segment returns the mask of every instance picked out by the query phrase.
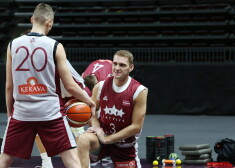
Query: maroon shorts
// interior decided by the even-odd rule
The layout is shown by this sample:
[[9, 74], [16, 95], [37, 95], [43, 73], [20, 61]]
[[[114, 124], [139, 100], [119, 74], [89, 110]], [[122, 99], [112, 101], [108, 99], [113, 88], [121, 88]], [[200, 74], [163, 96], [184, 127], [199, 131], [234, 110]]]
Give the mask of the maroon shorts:
[[62, 152], [69, 149], [76, 147], [76, 143], [70, 128], [68, 124], [66, 119], [62, 117], [54, 120], [46, 121], [21, 121], [14, 119], [11, 117], [8, 123], [2, 144], [2, 152], [17, 157], [25, 159], [30, 159], [36, 135], [39, 135], [44, 146], [48, 154], [48, 156], [52, 156], [57, 155]]
[[[101, 148], [98, 154], [97, 155], [93, 153], [92, 156], [96, 155], [98, 157], [91, 157], [91, 161], [94, 162], [95, 162], [109, 156], [115, 165], [118, 163], [122, 162], [123, 163], [127, 161], [133, 162], [134, 160], [135, 162], [135, 164], [138, 168], [140, 165], [140, 161], [138, 157], [138, 151], [136, 146], [134, 146], [127, 148], [120, 148], [112, 144], [105, 145], [101, 144]], [[116, 165], [115, 167], [117, 167]]]

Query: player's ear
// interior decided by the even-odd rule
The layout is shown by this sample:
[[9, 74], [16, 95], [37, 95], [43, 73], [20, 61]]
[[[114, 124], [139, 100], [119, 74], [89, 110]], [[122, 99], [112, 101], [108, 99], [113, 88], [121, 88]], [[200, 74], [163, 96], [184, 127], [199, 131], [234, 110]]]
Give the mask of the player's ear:
[[53, 20], [49, 19], [46, 21], [46, 26], [51, 29], [51, 28], [53, 24]]
[[33, 24], [33, 15], [30, 19], [31, 24]]
[[134, 67], [134, 64], [131, 64], [130, 67], [129, 72], [133, 71]]

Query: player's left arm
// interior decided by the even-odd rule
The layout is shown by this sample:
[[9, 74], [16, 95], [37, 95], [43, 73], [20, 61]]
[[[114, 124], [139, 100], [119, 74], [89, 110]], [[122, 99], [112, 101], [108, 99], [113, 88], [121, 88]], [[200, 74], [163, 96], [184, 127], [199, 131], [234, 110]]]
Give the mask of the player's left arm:
[[147, 102], [147, 97], [148, 93], [147, 89], [142, 90], [137, 97], [134, 102], [134, 105], [132, 117], [132, 124], [120, 131], [116, 133], [111, 135], [105, 136], [103, 131], [101, 128], [97, 133], [97, 135], [101, 143], [106, 144], [110, 144], [123, 140], [127, 138], [135, 135], [139, 133], [140, 133], [141, 129], [142, 129], [146, 112]]

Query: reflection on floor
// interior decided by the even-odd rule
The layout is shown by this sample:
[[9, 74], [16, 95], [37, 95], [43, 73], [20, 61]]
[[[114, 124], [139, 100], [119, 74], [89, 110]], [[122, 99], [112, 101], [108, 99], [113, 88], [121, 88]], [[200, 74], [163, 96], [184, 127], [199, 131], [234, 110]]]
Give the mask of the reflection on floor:
[[[33, 168], [37, 166], [40, 166], [41, 160], [42, 159], [38, 156], [33, 156], [30, 160], [16, 159], [14, 161], [11, 168]], [[171, 165], [161, 166], [163, 165], [153, 166], [152, 163], [147, 163], [145, 159], [141, 159], [141, 164], [143, 168], [207, 168], [207, 166], [205, 165], [183, 165], [185, 164], [173, 166]], [[101, 162], [97, 162], [99, 163], [93, 164], [92, 163], [91, 168], [113, 168], [113, 164], [112, 163], [110, 160], [104, 160]], [[65, 168], [63, 165], [62, 161], [60, 157], [53, 157], [52, 160], [54, 168]]]

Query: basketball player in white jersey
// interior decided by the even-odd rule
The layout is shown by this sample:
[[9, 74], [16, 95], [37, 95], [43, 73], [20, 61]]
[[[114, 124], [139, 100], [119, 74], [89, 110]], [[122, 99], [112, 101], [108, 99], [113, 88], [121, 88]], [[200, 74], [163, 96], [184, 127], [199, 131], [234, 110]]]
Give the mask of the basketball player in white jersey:
[[63, 116], [63, 109], [60, 108], [60, 104], [59, 87], [55, 84], [61, 79], [67, 91], [76, 98], [91, 106], [93, 113], [95, 110], [95, 103], [82, 90], [74, 81], [71, 74], [68, 69], [66, 62], [66, 54], [63, 45], [46, 36], [52, 28], [54, 17], [54, 13], [51, 7], [41, 2], [35, 9], [31, 19], [32, 25], [32, 29], [30, 34], [22, 36], [13, 40], [8, 46], [7, 52], [6, 75], [6, 100], [8, 120], [8, 124], [5, 133], [1, 149], [2, 154], [0, 158], [0, 168], [8, 168], [12, 164], [14, 156], [25, 159], [30, 159], [33, 146], [36, 134], [40, 136], [42, 142], [46, 149], [49, 156], [60, 155], [66, 168], [77, 168], [81, 167], [80, 161], [77, 156], [76, 143], [68, 124], [67, 120]]
[[133, 56], [131, 52], [126, 50], [119, 50], [114, 55], [112, 69], [113, 76], [107, 78], [103, 81], [99, 82], [94, 88], [92, 97], [96, 104], [97, 110], [100, 109], [95, 116], [98, 118], [93, 118], [91, 126], [85, 133], [81, 134], [78, 140], [78, 152], [82, 167], [84, 168], [88, 168], [89, 164], [89, 155], [91, 160], [92, 161], [96, 161], [108, 156], [110, 156], [115, 168], [141, 168], [140, 161], [138, 157], [138, 148], [137, 139], [139, 138], [143, 125], [146, 112], [147, 94], [147, 88], [129, 76], [129, 73], [134, 69], [133, 60]]

